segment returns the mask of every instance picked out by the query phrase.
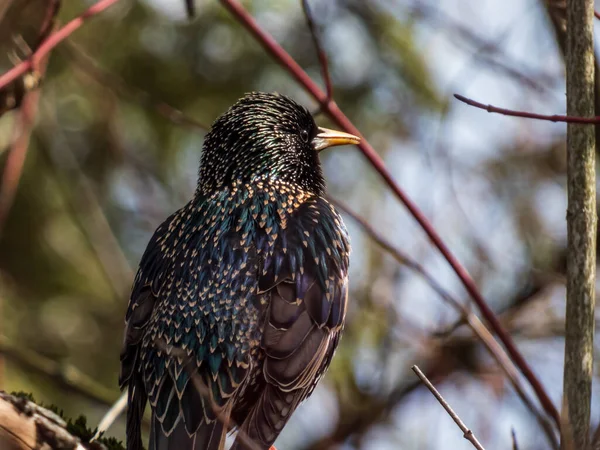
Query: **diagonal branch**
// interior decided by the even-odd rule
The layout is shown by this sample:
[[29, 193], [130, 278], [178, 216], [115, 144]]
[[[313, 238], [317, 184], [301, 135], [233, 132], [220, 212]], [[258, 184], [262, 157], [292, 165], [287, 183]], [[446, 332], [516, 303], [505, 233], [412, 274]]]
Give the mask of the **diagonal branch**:
[[399, 250], [383, 237], [363, 218], [350, 209], [347, 205], [336, 199], [329, 197], [329, 201], [333, 203], [335, 207], [349, 216], [358, 223], [365, 233], [378, 245], [398, 262], [419, 275], [443, 300], [461, 314], [463, 320], [485, 347], [509, 380], [519, 397], [535, 417], [547, 436], [552, 448], [557, 449], [558, 445], [551, 424], [532, 402], [521, 383], [516, 367], [494, 337], [476, 315], [456, 299], [446, 290], [427, 272], [423, 266]]
[[560, 423], [560, 419], [557, 411], [541, 383], [517, 348], [511, 337], [502, 326], [497, 317], [487, 304], [472, 278], [446, 245], [428, 220], [419, 209], [396, 183], [389, 172], [380, 156], [340, 109], [335, 102], [328, 102], [327, 96], [291, 56], [276, 42], [272, 36], [262, 29], [244, 7], [236, 0], [220, 0], [222, 4], [255, 38], [272, 57], [284, 68], [289, 72], [291, 76], [303, 86], [309, 94], [321, 104], [324, 112], [339, 126], [347, 132], [357, 135], [362, 138], [359, 147], [366, 158], [383, 179], [399, 200], [403, 203], [431, 240], [451, 266], [471, 296], [485, 318], [506, 348], [510, 356], [529, 382], [547, 413], [551, 416], [558, 428]]
[[412, 367], [412, 369], [420, 380], [421, 380], [434, 396], [461, 430], [464, 438], [471, 442], [474, 447], [478, 450], [485, 450], [483, 446], [479, 442], [472, 431], [464, 424], [460, 418], [454, 411], [420, 369], [416, 365]]

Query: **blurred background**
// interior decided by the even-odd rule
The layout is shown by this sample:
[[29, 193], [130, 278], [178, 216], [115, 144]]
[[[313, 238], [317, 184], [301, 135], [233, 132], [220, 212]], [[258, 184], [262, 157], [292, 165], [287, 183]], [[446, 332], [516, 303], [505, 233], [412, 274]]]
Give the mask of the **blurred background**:
[[[195, 20], [188, 20], [183, 0], [122, 0], [85, 24], [50, 55], [25, 162], [13, 205], [0, 223], [0, 388], [33, 392], [38, 400], [59, 405], [69, 415], [86, 414], [92, 427], [119, 396], [117, 381], [124, 315], [135, 270], [152, 232], [169, 214], [187, 202], [195, 188], [198, 162], [207, 125], [248, 90], [279, 91], [316, 110], [316, 104], [261, 48], [218, 2], [198, 0]], [[455, 92], [498, 106], [550, 114], [565, 114], [561, 2], [536, 0], [314, 0], [310, 2], [329, 62], [336, 101], [382, 156], [395, 179], [423, 211], [472, 276], [558, 407], [561, 402], [564, 340], [566, 225], [565, 125], [491, 115], [460, 103], [451, 96]], [[552, 448], [542, 426], [456, 310], [419, 275], [378, 246], [357, 222], [345, 215], [353, 246], [349, 311], [345, 333], [328, 374], [310, 399], [301, 406], [277, 442], [278, 449], [468, 449], [471, 445], [409, 368], [417, 363], [486, 447], [512, 449], [514, 430], [520, 450]], [[367, 221], [380, 236], [421, 265], [454, 298], [471, 309], [471, 301], [453, 272], [356, 148], [339, 148], [322, 155], [329, 193]], [[257, 0], [244, 2], [259, 23], [321, 84], [320, 68], [299, 0]], [[2, 73], [26, 55], [39, 26], [41, 0], [4, 0], [8, 8], [0, 19], [0, 68]], [[13, 110], [0, 117], [0, 162], [4, 176], [20, 117]], [[81, 13], [92, 1], [63, 1], [56, 20], [62, 24]], [[595, 365], [592, 425], [600, 422], [599, 367]], [[123, 417], [108, 433], [124, 439]], [[318, 116], [318, 124], [332, 126], [324, 116]]]

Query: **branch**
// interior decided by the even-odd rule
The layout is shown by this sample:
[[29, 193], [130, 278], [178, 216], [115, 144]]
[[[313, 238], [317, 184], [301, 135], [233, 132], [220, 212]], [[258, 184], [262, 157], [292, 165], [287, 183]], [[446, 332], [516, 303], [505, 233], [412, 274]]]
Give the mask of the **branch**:
[[35, 50], [31, 56], [8, 71], [0, 76], [0, 89], [12, 82], [18, 77], [23, 75], [28, 71], [37, 67], [42, 58], [45, 56], [61, 42], [82, 26], [85, 21], [103, 11], [119, 0], [100, 0], [89, 8], [79, 16], [69, 22], [59, 30], [49, 35], [39, 47]]
[[[14, 135], [12, 147], [9, 151], [2, 178], [0, 188], [0, 236], [1, 234], [13, 203], [21, 177], [23, 168], [25, 162], [31, 134], [37, 112], [40, 93], [38, 89], [26, 93], [21, 104], [17, 118], [17, 123], [13, 131]], [[41, 77], [45, 69], [45, 64], [39, 65], [39, 73]]]
[[65, 421], [56, 414], [26, 399], [13, 396], [0, 391], [0, 448], [15, 450], [28, 450], [52, 448], [57, 449], [63, 449], [84, 450], [85, 448], [78, 437], [74, 436], [67, 431]]
[[[567, 253], [567, 289], [564, 378], [563, 414], [566, 429], [562, 430], [562, 449], [569, 447], [585, 450], [589, 441], [590, 414], [594, 351], [594, 329], [596, 266], [596, 225], [595, 127], [587, 127], [571, 124], [567, 128], [567, 186], [568, 196], [567, 219], [568, 242]], [[567, 47], [566, 51], [567, 115], [588, 117], [594, 115], [594, 70], [593, 0], [569, 0], [567, 4]]]
[[571, 123], [580, 124], [600, 124], [600, 117], [579, 117], [567, 115], [543, 115], [529, 112], [519, 111], [496, 107], [490, 104], [486, 105], [466, 97], [459, 94], [454, 94], [454, 97], [460, 101], [474, 107], [485, 110], [490, 113], [496, 113], [509, 116], [533, 119], [546, 121]]
[[459, 417], [452, 409], [437, 390], [418, 367], [415, 364], [412, 369], [418, 377], [434, 396], [462, 431], [465, 439], [471, 442], [474, 447], [478, 450], [485, 450], [483, 446], [479, 442], [472, 431], [465, 425]]
[[116, 420], [123, 412], [127, 408], [128, 392], [126, 391], [121, 394], [121, 395], [117, 401], [112, 405], [99, 422], [98, 426], [94, 435], [90, 440], [90, 442], [96, 441], [98, 439], [109, 429]]
[[487, 304], [470, 275], [451, 252], [428, 220], [413, 202], [407, 196], [401, 188], [396, 184], [381, 158], [374, 149], [358, 130], [333, 101], [328, 102], [327, 96], [289, 54], [275, 41], [273, 37], [264, 31], [237, 0], [220, 0], [224, 7], [248, 30], [270, 55], [300, 83], [313, 98], [319, 102], [322, 108], [337, 125], [347, 132], [362, 137], [359, 147], [364, 155], [397, 197], [405, 206], [453, 269], [489, 324], [506, 348], [509, 354], [531, 385], [544, 408], [560, 428], [560, 419], [556, 409], [543, 387], [515, 345], [511, 337], [504, 329], [494, 313]]
[[526, 406], [536, 418], [554, 449], [559, 447], [550, 423], [538, 410], [532, 403], [521, 384], [516, 368], [503, 349], [479, 318], [449, 293], [418, 263], [396, 248], [376, 231], [367, 221], [351, 210], [343, 203], [338, 200], [328, 197], [330, 201], [340, 210], [349, 216], [358, 223], [366, 234], [372, 239], [398, 262], [421, 276], [432, 289], [447, 303], [460, 313], [463, 321], [467, 324], [474, 334], [481, 342], [508, 378], [516, 392]]
[[319, 35], [316, 29], [310, 8], [307, 0], [302, 0], [302, 4], [308, 27], [311, 34], [318, 57], [321, 68], [323, 80], [325, 85], [327, 98], [326, 102], [328, 103], [333, 100], [333, 86], [328, 67], [328, 62], [327, 57], [321, 45]]

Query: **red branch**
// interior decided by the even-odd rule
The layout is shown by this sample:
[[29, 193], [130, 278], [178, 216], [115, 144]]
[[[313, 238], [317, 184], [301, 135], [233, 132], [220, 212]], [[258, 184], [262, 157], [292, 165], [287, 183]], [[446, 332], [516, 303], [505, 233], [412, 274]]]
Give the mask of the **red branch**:
[[518, 111], [496, 107], [492, 105], [486, 105], [463, 96], [459, 94], [454, 94], [454, 97], [460, 101], [474, 107], [485, 110], [490, 113], [496, 113], [511, 116], [525, 118], [548, 121], [584, 124], [596, 124], [600, 123], [600, 117], [587, 118], [558, 115], [544, 115], [521, 111]]
[[80, 27], [88, 19], [103, 11], [115, 3], [120, 0], [100, 0], [89, 8], [79, 16], [72, 20], [63, 27], [49, 36], [36, 50], [31, 56], [8, 71], [0, 76], [0, 89], [7, 85], [13, 81], [38, 65], [40, 60], [62, 41]]
[[27, 153], [31, 133], [35, 120], [40, 91], [39, 89], [26, 93], [19, 110], [19, 114], [16, 120], [16, 125], [14, 129], [14, 139], [12, 147], [9, 151], [4, 169], [0, 186], [0, 235], [13, 203], [20, 180]]
[[291, 56], [265, 31], [259, 26], [253, 18], [237, 0], [219, 0], [256, 39], [272, 57], [298, 81], [321, 105], [323, 111], [345, 131], [362, 137], [359, 147], [364, 155], [394, 193], [406, 207], [454, 270], [477, 305], [485, 318], [504, 345], [508, 353], [530, 383], [544, 409], [553, 419], [558, 428], [560, 428], [560, 417], [554, 405], [548, 396], [543, 387], [516, 346], [510, 335], [504, 329], [496, 316], [484, 300], [473, 280], [465, 269], [451, 252], [425, 216], [394, 181], [381, 158], [358, 130], [339, 108], [334, 101], [328, 101], [327, 94], [320, 89], [316, 84]]
[[594, 11], [594, 16], [598, 19], [600, 19], [600, 13], [595, 10]]

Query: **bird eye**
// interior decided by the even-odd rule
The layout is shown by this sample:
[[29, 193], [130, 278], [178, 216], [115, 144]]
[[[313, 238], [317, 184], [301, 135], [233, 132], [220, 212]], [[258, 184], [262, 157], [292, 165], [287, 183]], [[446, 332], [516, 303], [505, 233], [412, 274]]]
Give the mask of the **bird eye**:
[[300, 135], [301, 139], [306, 143], [308, 142], [309, 138], [308, 132], [305, 130], [301, 130]]

